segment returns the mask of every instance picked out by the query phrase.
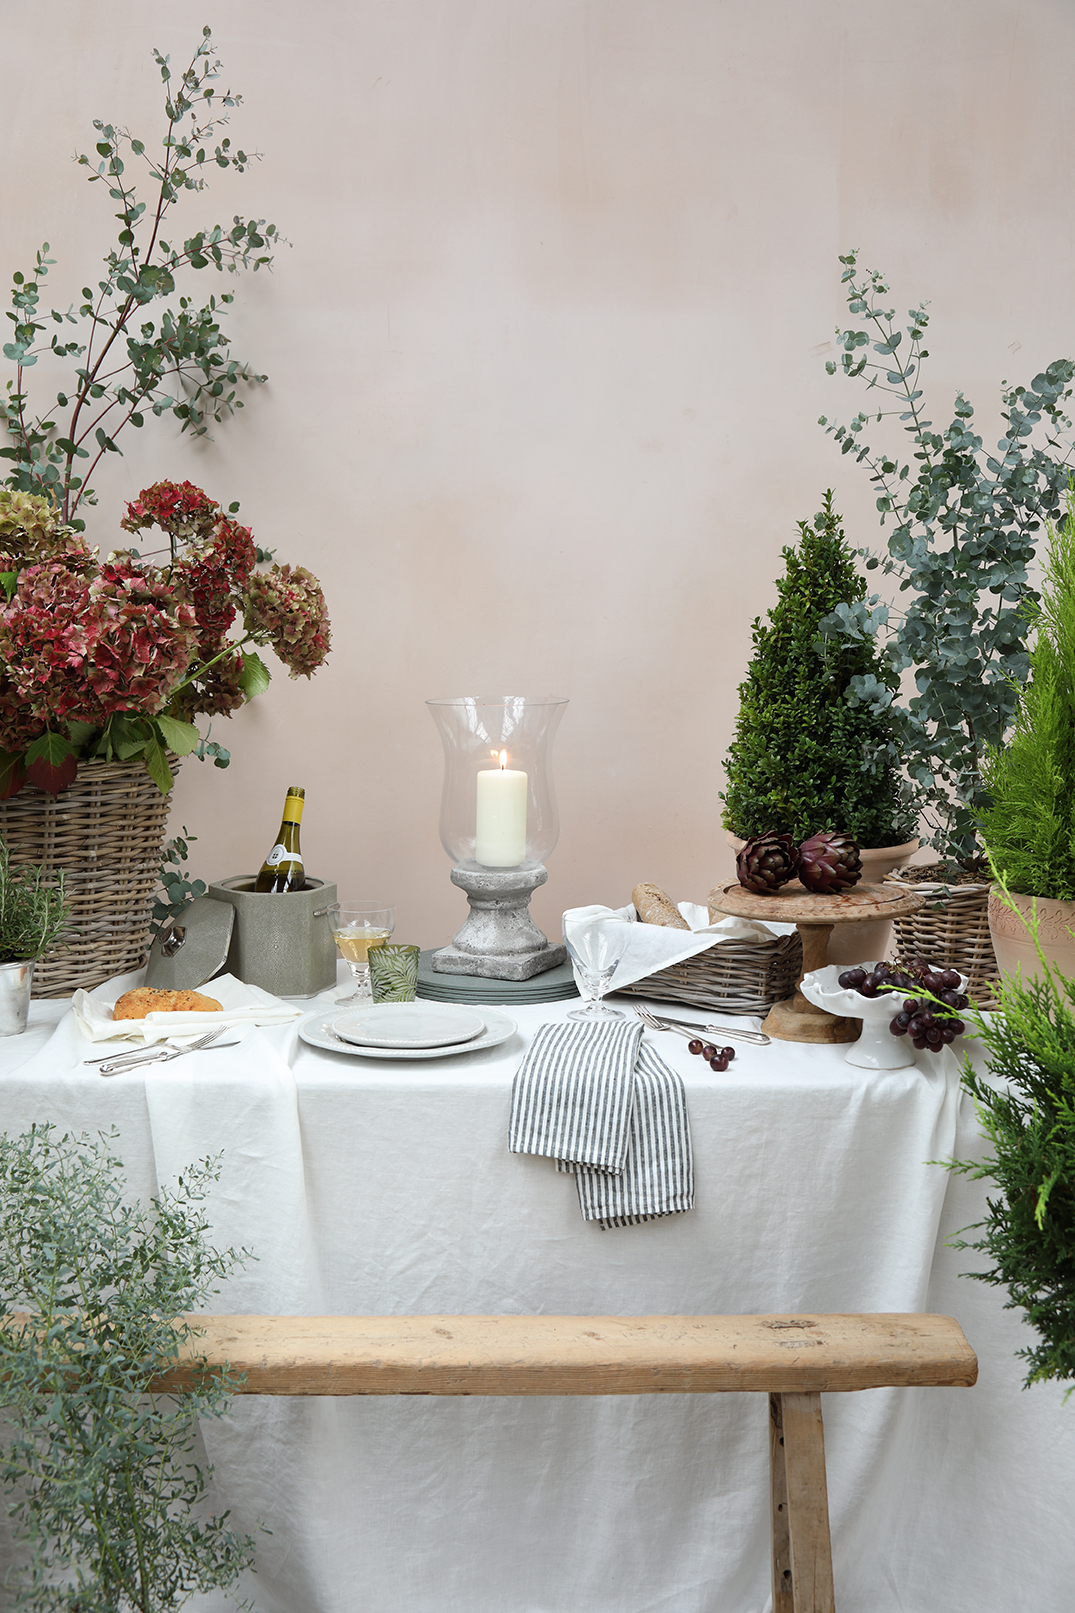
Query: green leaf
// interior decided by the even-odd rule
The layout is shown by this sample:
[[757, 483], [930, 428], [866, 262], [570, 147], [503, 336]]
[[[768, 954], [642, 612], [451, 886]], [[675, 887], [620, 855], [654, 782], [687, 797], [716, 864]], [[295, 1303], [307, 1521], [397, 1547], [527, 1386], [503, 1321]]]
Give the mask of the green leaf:
[[0, 586], [2, 586], [7, 600], [10, 601], [13, 597], [16, 589], [18, 577], [18, 572], [0, 572]]
[[67, 727], [68, 736], [77, 749], [81, 752], [91, 738], [98, 730], [96, 725], [86, 722], [74, 720], [68, 722]]
[[114, 754], [121, 760], [128, 760], [143, 753], [147, 738], [146, 726], [121, 714], [111, 718], [106, 726], [102, 738], [101, 750], [107, 754]]
[[199, 742], [200, 734], [194, 725], [160, 713], [154, 720], [160, 737], [166, 747], [177, 755], [184, 756], [193, 752]]
[[27, 778], [32, 783], [54, 794], [67, 787], [73, 781], [77, 771], [77, 753], [75, 748], [65, 736], [48, 730], [29, 745], [25, 753]]
[[267, 689], [271, 681], [271, 673], [257, 654], [244, 652], [242, 657], [244, 665], [239, 684], [248, 700], [252, 700]]
[[168, 794], [173, 786], [173, 778], [169, 768], [164, 748], [155, 735], [151, 735], [145, 746], [145, 764], [148, 772], [162, 794]]

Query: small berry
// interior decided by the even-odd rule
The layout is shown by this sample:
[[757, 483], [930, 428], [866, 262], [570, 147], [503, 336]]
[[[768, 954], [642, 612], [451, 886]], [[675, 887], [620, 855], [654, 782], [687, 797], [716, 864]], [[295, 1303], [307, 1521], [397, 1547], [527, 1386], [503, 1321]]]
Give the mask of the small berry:
[[688, 1044], [688, 1050], [691, 1054], [696, 1055], [701, 1054], [703, 1050], [703, 1043], [698, 1039], [691, 1039]]

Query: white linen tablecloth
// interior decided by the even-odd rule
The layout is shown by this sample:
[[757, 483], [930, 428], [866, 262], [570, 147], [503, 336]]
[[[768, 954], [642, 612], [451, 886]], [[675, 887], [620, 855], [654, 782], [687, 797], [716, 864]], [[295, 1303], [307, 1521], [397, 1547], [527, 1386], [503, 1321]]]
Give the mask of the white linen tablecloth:
[[[147, 1195], [191, 1160], [222, 1149], [222, 1177], [210, 1205], [217, 1245], [252, 1246], [258, 1258], [232, 1278], [214, 1308], [224, 1313], [676, 1313], [934, 1310], [957, 1316], [981, 1359], [975, 1390], [878, 1391], [824, 1397], [837, 1606], [851, 1613], [1011, 1613], [1069, 1605], [1075, 1555], [1067, 1511], [1075, 1480], [1075, 1432], [1058, 1385], [1023, 1392], [1016, 1352], [1028, 1335], [999, 1292], [958, 1276], [980, 1257], [947, 1249], [944, 1239], [981, 1216], [985, 1189], [930, 1162], [979, 1149], [975, 1119], [950, 1053], [891, 1074], [855, 1070], [838, 1049], [791, 1044], [738, 1048], [731, 1071], [716, 1075], [670, 1034], [655, 1042], [686, 1083], [697, 1175], [695, 1211], [609, 1233], [581, 1221], [574, 1184], [548, 1161], [506, 1152], [510, 1079], [535, 1029], [570, 1004], [518, 1008], [519, 1034], [500, 1048], [425, 1062], [367, 1060], [310, 1049], [285, 1027], [252, 1031], [238, 1066], [225, 1048], [104, 1080], [91, 1070], [52, 1067], [42, 1049], [65, 1004], [34, 1003], [28, 1033], [0, 1043], [0, 1119], [9, 1133], [40, 1119], [90, 1133], [114, 1124], [134, 1188]], [[764, 1396], [683, 1397], [236, 1400], [232, 1418], [204, 1429], [219, 1505], [241, 1530], [267, 1525], [248, 1592], [262, 1613], [764, 1613], [769, 1606], [767, 1428]], [[224, 1600], [202, 1597], [191, 1608], [223, 1613]]]

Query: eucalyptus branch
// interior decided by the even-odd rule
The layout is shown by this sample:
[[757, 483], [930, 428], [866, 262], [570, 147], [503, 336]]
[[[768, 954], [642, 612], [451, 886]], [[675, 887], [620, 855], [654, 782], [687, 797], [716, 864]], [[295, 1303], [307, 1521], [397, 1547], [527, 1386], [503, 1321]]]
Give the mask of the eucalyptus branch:
[[[0, 433], [8, 439], [0, 455], [15, 463], [6, 480], [8, 487], [48, 495], [75, 529], [84, 529], [78, 506], [95, 501], [90, 480], [105, 453], [122, 451], [114, 439], [127, 427], [143, 425], [143, 405], [157, 416], [170, 412], [183, 430], [202, 436], [244, 404], [235, 392], [239, 384], [257, 384], [266, 378], [229, 354], [230, 341], [220, 326], [220, 308], [233, 301], [229, 292], [195, 310], [186, 294], [173, 306], [178, 276], [210, 267], [231, 273], [270, 266], [278, 237], [275, 225], [235, 215], [231, 226], [197, 230], [176, 248], [162, 238], [166, 217], [183, 192], [204, 190], [208, 166], [244, 170], [252, 158], [223, 136], [210, 151], [209, 144], [228, 117], [215, 109], [239, 106], [242, 98], [214, 88], [220, 66], [208, 30], [174, 86], [168, 57], [153, 52], [165, 87], [165, 128], [161, 161], [147, 155], [145, 144], [128, 132], [97, 119], [97, 164], [83, 153], [76, 161], [94, 169], [89, 182], [103, 182], [119, 210], [118, 245], [104, 256], [105, 275], [95, 292], [86, 286], [78, 312], [39, 309], [43, 281], [52, 263], [46, 242], [30, 274], [15, 273], [12, 294], [15, 340], [4, 344], [3, 354], [15, 363], [15, 381], [0, 404]], [[50, 414], [30, 412], [27, 371], [45, 356], [76, 359], [73, 385], [56, 395], [58, 409], [68, 411], [66, 429]], [[126, 149], [146, 166], [157, 193], [149, 205], [138, 200], [135, 181], [124, 172]], [[84, 340], [42, 342], [47, 320], [84, 326]], [[161, 303], [160, 320], [134, 323], [153, 302]], [[175, 397], [161, 389], [163, 377], [174, 370], [178, 384]], [[199, 123], [197, 113], [207, 107], [215, 115]], [[121, 415], [109, 433], [104, 423], [117, 412]], [[82, 458], [91, 462], [83, 475], [75, 467]], [[95, 454], [84, 445], [92, 438], [98, 446]]]
[[[921, 786], [935, 832], [931, 841], [947, 858], [970, 865], [980, 856], [974, 815], [984, 801], [980, 769], [985, 748], [1002, 744], [1028, 671], [1026, 608], [1036, 599], [1028, 573], [1041, 521], [1056, 516], [1075, 445], [1060, 436], [1072, 426], [1063, 409], [1072, 391], [1075, 362], [1057, 359], [1027, 387], [1003, 387], [1001, 396], [1007, 433], [991, 455], [973, 429], [973, 406], [957, 392], [951, 423], [939, 433], [924, 414], [920, 367], [929, 354], [922, 344], [929, 318], [924, 303], [910, 310], [904, 332], [897, 328], [887, 283], [877, 271], [859, 272], [854, 252], [840, 258], [849, 309], [865, 326], [837, 330], [841, 359], [825, 366], [897, 398], [902, 407], [855, 415], [846, 425], [819, 419], [841, 449], [865, 466], [875, 488], [880, 524], [895, 518], [883, 557], [863, 549], [867, 569], [896, 575], [909, 600], [901, 615], [878, 596], [840, 607], [821, 623], [822, 635], [859, 637], [881, 626], [885, 654], [895, 675], [915, 667], [915, 692], [904, 705], [890, 696], [911, 777]], [[863, 438], [868, 423], [882, 424], [896, 416], [914, 446], [908, 459], [897, 450], [875, 452]], [[877, 691], [853, 685], [863, 698]], [[1044, 422], [1044, 444], [1034, 436]], [[906, 333], [906, 358], [899, 354]]]

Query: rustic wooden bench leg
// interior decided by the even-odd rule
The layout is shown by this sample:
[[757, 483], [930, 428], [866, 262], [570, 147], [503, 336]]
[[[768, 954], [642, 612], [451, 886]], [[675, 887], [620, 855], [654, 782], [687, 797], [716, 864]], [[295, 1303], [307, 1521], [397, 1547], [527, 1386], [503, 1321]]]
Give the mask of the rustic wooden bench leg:
[[792, 1586], [792, 1579], [782, 1412], [782, 1397], [778, 1394], [769, 1394], [770, 1425], [769, 1432], [772, 1568], [772, 1591], [773, 1613], [795, 1613]]
[[770, 1396], [770, 1441], [773, 1550], [773, 1591], [774, 1613], [835, 1613], [820, 1393], [779, 1393]]

